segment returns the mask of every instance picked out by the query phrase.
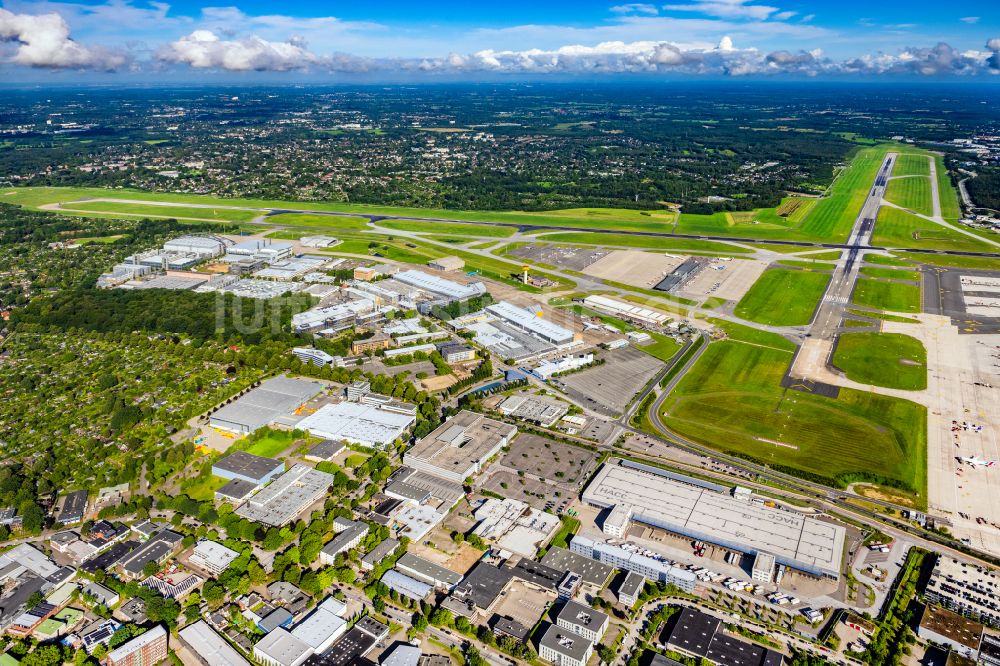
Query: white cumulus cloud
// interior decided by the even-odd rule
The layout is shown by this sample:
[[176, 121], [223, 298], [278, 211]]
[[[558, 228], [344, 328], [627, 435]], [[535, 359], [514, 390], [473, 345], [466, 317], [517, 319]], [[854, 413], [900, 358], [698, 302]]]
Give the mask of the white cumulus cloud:
[[230, 71], [288, 71], [307, 68], [311, 65], [325, 65], [330, 61], [309, 51], [301, 40], [293, 38], [283, 42], [269, 41], [253, 35], [241, 39], [225, 40], [210, 30], [197, 30], [168, 44], [157, 52], [156, 57], [163, 62], [186, 64], [199, 69], [218, 69]]
[[655, 5], [644, 3], [628, 3], [620, 5], [612, 6], [609, 11], [618, 14], [637, 14], [654, 16], [658, 14], [658, 10]]
[[695, 12], [718, 18], [729, 19], [742, 19], [765, 20], [780, 9], [772, 6], [749, 4], [750, 0], [698, 0], [687, 4], [673, 4], [665, 5], [664, 9], [671, 11], [690, 12]]
[[115, 70], [125, 64], [127, 59], [123, 54], [100, 47], [91, 47], [80, 44], [71, 38], [69, 25], [59, 13], [32, 14], [15, 13], [0, 7], [0, 43], [12, 44], [12, 53], [5, 59], [15, 64], [32, 67], [58, 69], [86, 69]]

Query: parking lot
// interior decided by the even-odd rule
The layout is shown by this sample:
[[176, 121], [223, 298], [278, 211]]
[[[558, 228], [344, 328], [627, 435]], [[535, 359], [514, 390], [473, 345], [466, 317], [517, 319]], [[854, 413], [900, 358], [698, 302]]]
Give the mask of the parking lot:
[[579, 247], [532, 245], [527, 245], [512, 250], [509, 254], [529, 261], [538, 262], [572, 270], [580, 271], [607, 255], [610, 251], [592, 247]]
[[634, 397], [664, 366], [663, 362], [635, 348], [626, 347], [606, 352], [602, 356], [607, 361], [602, 365], [554, 380], [575, 402], [605, 416], [616, 417], [623, 413]]
[[531, 434], [521, 434], [513, 442], [510, 449], [480, 482], [480, 488], [511, 498], [523, 501], [536, 508], [557, 512], [566, 509], [594, 468], [596, 455], [591, 451]]

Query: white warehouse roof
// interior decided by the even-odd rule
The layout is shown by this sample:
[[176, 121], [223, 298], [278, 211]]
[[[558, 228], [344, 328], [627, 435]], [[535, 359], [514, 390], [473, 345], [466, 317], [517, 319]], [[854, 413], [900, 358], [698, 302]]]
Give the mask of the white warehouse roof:
[[773, 554], [779, 562], [796, 569], [820, 575], [839, 577], [846, 533], [845, 527], [797, 513], [735, 498], [725, 493], [672, 479], [651, 468], [634, 464], [622, 465], [607, 463], [582, 494], [582, 499], [593, 506], [609, 507], [624, 503], [632, 505], [632, 519], [679, 534], [750, 554], [764, 551]]
[[391, 443], [405, 431], [415, 420], [415, 416], [382, 409], [376, 406], [350, 402], [342, 402], [335, 404], [328, 404], [300, 421], [297, 427], [307, 431], [316, 436], [336, 441], [345, 440], [357, 444], [372, 446]]
[[485, 287], [480, 283], [475, 283], [468, 285], [463, 285], [456, 282], [415, 270], [408, 270], [395, 275], [394, 279], [422, 290], [453, 299], [464, 299], [479, 295], [485, 292]]
[[485, 308], [489, 313], [510, 324], [528, 332], [542, 339], [555, 344], [560, 344], [571, 341], [573, 337], [572, 331], [547, 320], [530, 310], [516, 306], [508, 302], [502, 301]]

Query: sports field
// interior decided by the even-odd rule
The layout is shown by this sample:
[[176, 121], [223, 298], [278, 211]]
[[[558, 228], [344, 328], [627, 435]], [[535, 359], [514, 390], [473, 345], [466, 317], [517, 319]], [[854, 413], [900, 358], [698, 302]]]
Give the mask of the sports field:
[[808, 324], [812, 319], [815, 310], [832, 277], [828, 274], [801, 270], [776, 268], [765, 271], [738, 303], [735, 310], [736, 315], [746, 320], [764, 324], [780, 326], [792, 326]]
[[929, 216], [933, 214], [931, 183], [929, 177], [915, 176], [894, 178], [890, 181], [886, 190], [885, 198], [894, 204], [921, 214]]
[[890, 485], [918, 494], [917, 503], [922, 503], [926, 481], [926, 410], [916, 403], [843, 388], [837, 400], [781, 388], [779, 383], [792, 358], [791, 351], [728, 340], [712, 343], [664, 404], [663, 421], [676, 433], [717, 449], [764, 463], [773, 467], [837, 485], [863, 480]]
[[857, 281], [852, 298], [852, 303], [881, 310], [895, 312], [908, 312], [913, 313], [920, 312], [920, 289], [918, 285], [900, 282], [895, 282], [866, 278], [862, 278]]
[[833, 365], [844, 371], [848, 378], [861, 383], [905, 390], [924, 390], [927, 386], [927, 353], [922, 343], [914, 337], [896, 333], [848, 333], [839, 336], [833, 360]]

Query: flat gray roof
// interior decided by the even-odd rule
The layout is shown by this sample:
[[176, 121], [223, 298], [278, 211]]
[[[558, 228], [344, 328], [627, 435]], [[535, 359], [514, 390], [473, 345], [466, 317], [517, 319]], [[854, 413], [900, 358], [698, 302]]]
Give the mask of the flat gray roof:
[[458, 584], [462, 579], [462, 575], [411, 553], [404, 553], [396, 563], [396, 567], [416, 578], [435, 585], [441, 583], [451, 586]]
[[249, 496], [258, 486], [254, 483], [240, 478], [230, 480], [230, 481], [216, 491], [216, 495], [235, 500], [242, 500]]
[[580, 575], [583, 581], [591, 585], [603, 587], [614, 570], [613, 566], [585, 557], [561, 547], [553, 546], [546, 553], [542, 560], [544, 565], [566, 572], [572, 571]]
[[588, 650], [592, 645], [590, 641], [582, 636], [573, 633], [556, 625], [550, 625], [541, 638], [539, 645], [548, 647], [560, 654], [565, 655], [578, 662], [582, 661]]
[[284, 463], [274, 459], [258, 456], [242, 451], [237, 451], [220, 459], [213, 464], [213, 468], [222, 470], [234, 474], [258, 480], [262, 480], [275, 471], [283, 467]]
[[630, 506], [634, 520], [679, 534], [750, 554], [764, 551], [775, 555], [778, 562], [809, 573], [839, 577], [845, 542], [846, 531], [844, 527], [794, 512], [765, 506], [761, 503], [738, 499], [726, 494], [683, 482], [658, 474], [654, 468], [639, 469], [607, 462], [583, 492], [582, 499], [591, 505], [604, 508], [620, 505]]
[[516, 427], [467, 410], [462, 410], [414, 445], [405, 455], [408, 464], [421, 463], [451, 474], [458, 473], [463, 479], [474, 466], [483, 462], [492, 455], [500, 445], [502, 439], [512, 437], [517, 431]]
[[252, 431], [264, 426], [281, 416], [292, 411], [322, 391], [324, 386], [316, 382], [289, 378], [285, 374], [266, 380], [259, 386], [212, 414], [210, 419], [242, 426]]

